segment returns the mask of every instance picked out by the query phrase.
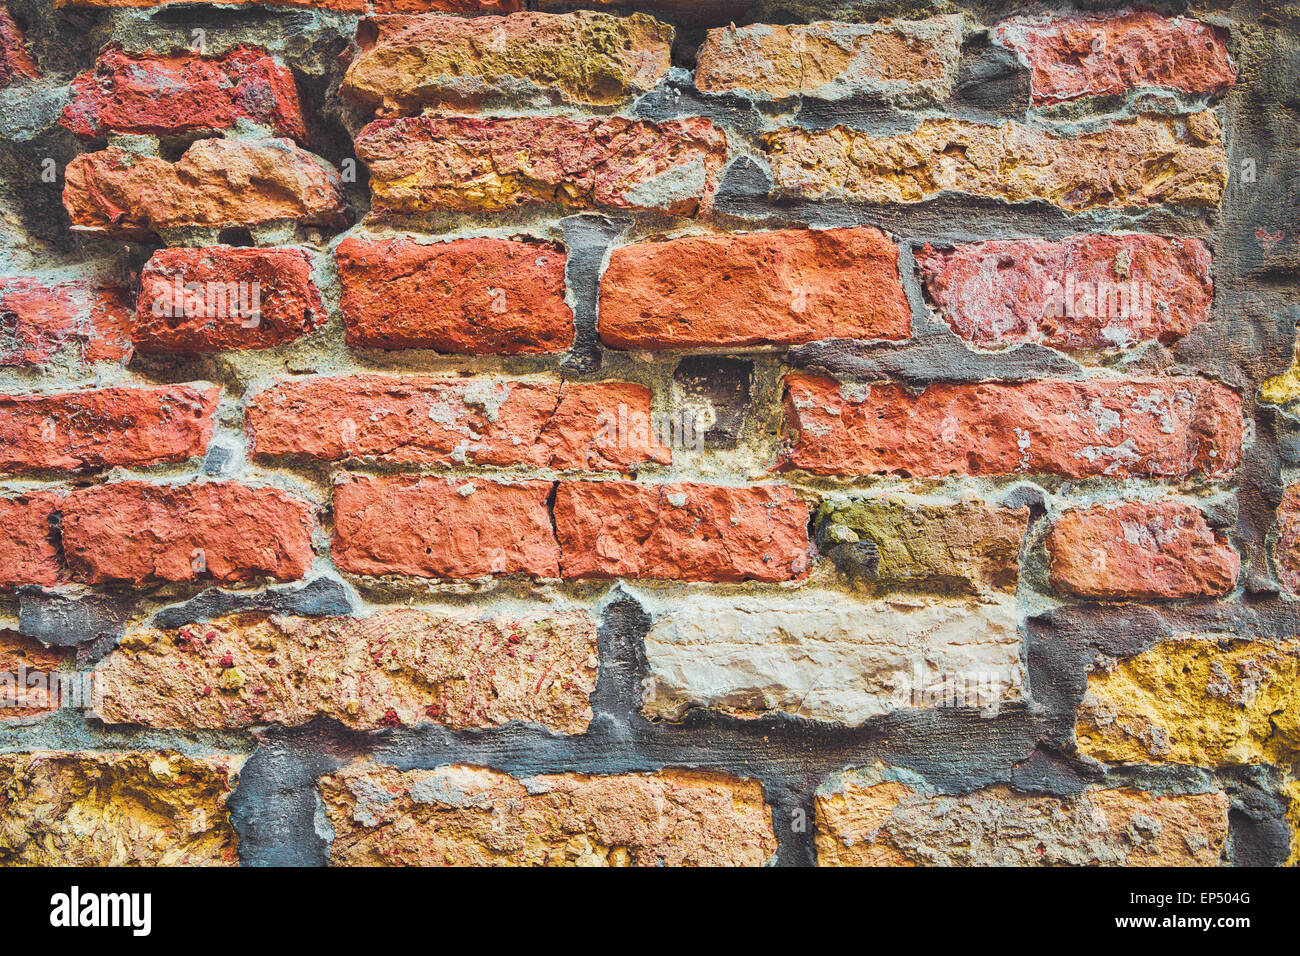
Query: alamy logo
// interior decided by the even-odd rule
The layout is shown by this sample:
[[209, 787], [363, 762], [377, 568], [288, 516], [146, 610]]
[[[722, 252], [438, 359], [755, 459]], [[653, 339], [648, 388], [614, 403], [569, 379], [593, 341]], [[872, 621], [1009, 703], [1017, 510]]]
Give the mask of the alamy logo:
[[175, 276], [172, 283], [159, 287], [151, 306], [152, 315], [161, 318], [237, 319], [243, 328], [257, 328], [261, 319], [260, 281], [221, 282], [217, 281], [183, 283], [180, 276]]
[[97, 927], [130, 927], [136, 937], [148, 936], [151, 931], [151, 893], [81, 893], [78, 886], [73, 885], [68, 893], [59, 893], [51, 896], [50, 926], [62, 928]]

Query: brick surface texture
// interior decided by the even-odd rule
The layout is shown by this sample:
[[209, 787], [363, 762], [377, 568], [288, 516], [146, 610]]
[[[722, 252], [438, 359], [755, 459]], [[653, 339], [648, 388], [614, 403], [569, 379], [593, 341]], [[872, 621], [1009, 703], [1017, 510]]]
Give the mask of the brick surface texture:
[[0, 865], [13, 865], [1273, 866], [1300, 861], [1300, 268], [1295, 17], [1260, 3], [1002, 5], [959, 0], [0, 0]]

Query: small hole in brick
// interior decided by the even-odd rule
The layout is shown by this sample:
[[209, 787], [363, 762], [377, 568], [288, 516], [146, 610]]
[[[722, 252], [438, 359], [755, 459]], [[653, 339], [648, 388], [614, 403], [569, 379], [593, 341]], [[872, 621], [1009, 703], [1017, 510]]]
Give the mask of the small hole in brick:
[[249, 229], [242, 227], [228, 227], [221, 230], [219, 234], [219, 240], [222, 245], [247, 247], [254, 246], [255, 242]]

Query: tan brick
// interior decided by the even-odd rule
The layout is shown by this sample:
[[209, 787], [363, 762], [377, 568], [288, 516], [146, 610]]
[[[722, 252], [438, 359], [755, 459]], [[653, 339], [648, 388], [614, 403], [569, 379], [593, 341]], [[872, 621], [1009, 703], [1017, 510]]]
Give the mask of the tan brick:
[[958, 795], [940, 795], [914, 775], [877, 767], [835, 776], [820, 788], [816, 796], [816, 844], [818, 866], [1037, 866], [1041, 865], [1218, 866], [1228, 834], [1228, 797], [1221, 792], [1165, 796], [1127, 788], [1088, 790], [1078, 797], [1065, 798], [1023, 793], [1001, 784]]
[[410, 608], [392, 608], [364, 618], [313, 618], [247, 613], [171, 630], [141, 628], [128, 633], [119, 646], [96, 670], [98, 716], [108, 723], [184, 729], [241, 729], [264, 724], [299, 725], [322, 716], [361, 731], [434, 722], [456, 729], [491, 727], [515, 721], [537, 724], [559, 733], [582, 733], [591, 721], [590, 696], [595, 687], [598, 660], [595, 623], [585, 612], [563, 612], [547, 617], [478, 619]]
[[569, 773], [517, 779], [495, 770], [461, 766], [408, 771], [359, 762], [320, 780], [320, 792], [334, 836], [329, 859], [336, 865], [756, 866], [766, 864], [777, 850], [770, 812], [758, 782], [698, 771], [670, 769], [651, 774], [592, 776]]
[[441, 211], [492, 212], [539, 205], [556, 205], [568, 209], [658, 210], [676, 215], [706, 215], [711, 211], [719, 173], [729, 155], [725, 132], [705, 117], [652, 123], [617, 116], [580, 120], [551, 116], [494, 117], [423, 117], [375, 120], [359, 133], [355, 143], [356, 154], [370, 168], [373, 218], [380, 221]]
[[192, 758], [173, 753], [40, 752], [0, 754], [0, 865], [71, 866], [182, 865], [234, 865], [238, 862], [236, 833], [230, 821], [226, 802], [235, 785], [242, 756]]
[[950, 191], [1013, 201], [1041, 200], [1072, 212], [1096, 208], [1137, 208], [1163, 203], [1217, 207], [1227, 182], [1226, 152], [1217, 115], [1204, 112], [1182, 117], [1146, 115], [1116, 121], [1100, 131], [1075, 137], [1058, 135], [1016, 123], [993, 126], [952, 119], [924, 119], [915, 131], [882, 137], [841, 127], [823, 131], [783, 128], [764, 135], [777, 195], [817, 200], [880, 203], [917, 203]]
[[796, 95], [831, 100], [871, 94], [891, 96], [905, 94], [919, 101], [939, 102], [949, 96], [955, 81], [961, 44], [961, 16], [947, 16], [919, 21], [891, 21], [863, 24], [827, 22], [786, 26], [759, 24], [711, 29], [699, 52], [695, 83], [705, 93], [740, 93], [760, 99], [778, 100]]
[[654, 719], [679, 720], [695, 707], [746, 719], [782, 712], [811, 720], [855, 726], [898, 710], [943, 707], [977, 708], [986, 713], [1023, 696], [1024, 679], [1018, 610], [1012, 596], [986, 601], [910, 598], [858, 601], [839, 594], [804, 593], [795, 598], [716, 598], [697, 596], [660, 614], [645, 637], [646, 673], [643, 683], [643, 713]]
[[521, 13], [500, 17], [455, 18], [418, 16], [384, 17], [362, 22], [357, 34], [361, 51], [349, 66], [340, 88], [343, 95], [385, 116], [417, 114], [426, 106], [473, 106], [490, 97], [534, 95], [585, 106], [615, 106], [656, 86], [670, 67], [673, 28], [643, 14], [620, 17], [586, 11], [567, 14]]

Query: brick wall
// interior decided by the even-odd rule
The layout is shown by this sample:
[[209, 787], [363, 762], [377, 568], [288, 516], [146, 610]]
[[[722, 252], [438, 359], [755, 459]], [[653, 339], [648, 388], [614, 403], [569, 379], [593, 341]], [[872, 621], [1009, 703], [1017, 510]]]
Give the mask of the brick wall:
[[144, 0], [10, 0], [0, 19], [0, 667], [0, 862], [715, 864], [1280, 864], [1300, 856], [1300, 382], [1296, 23], [1247, 2], [1069, 13], [1054, 5], [850, 0], [228, 0], [220, 7]]

